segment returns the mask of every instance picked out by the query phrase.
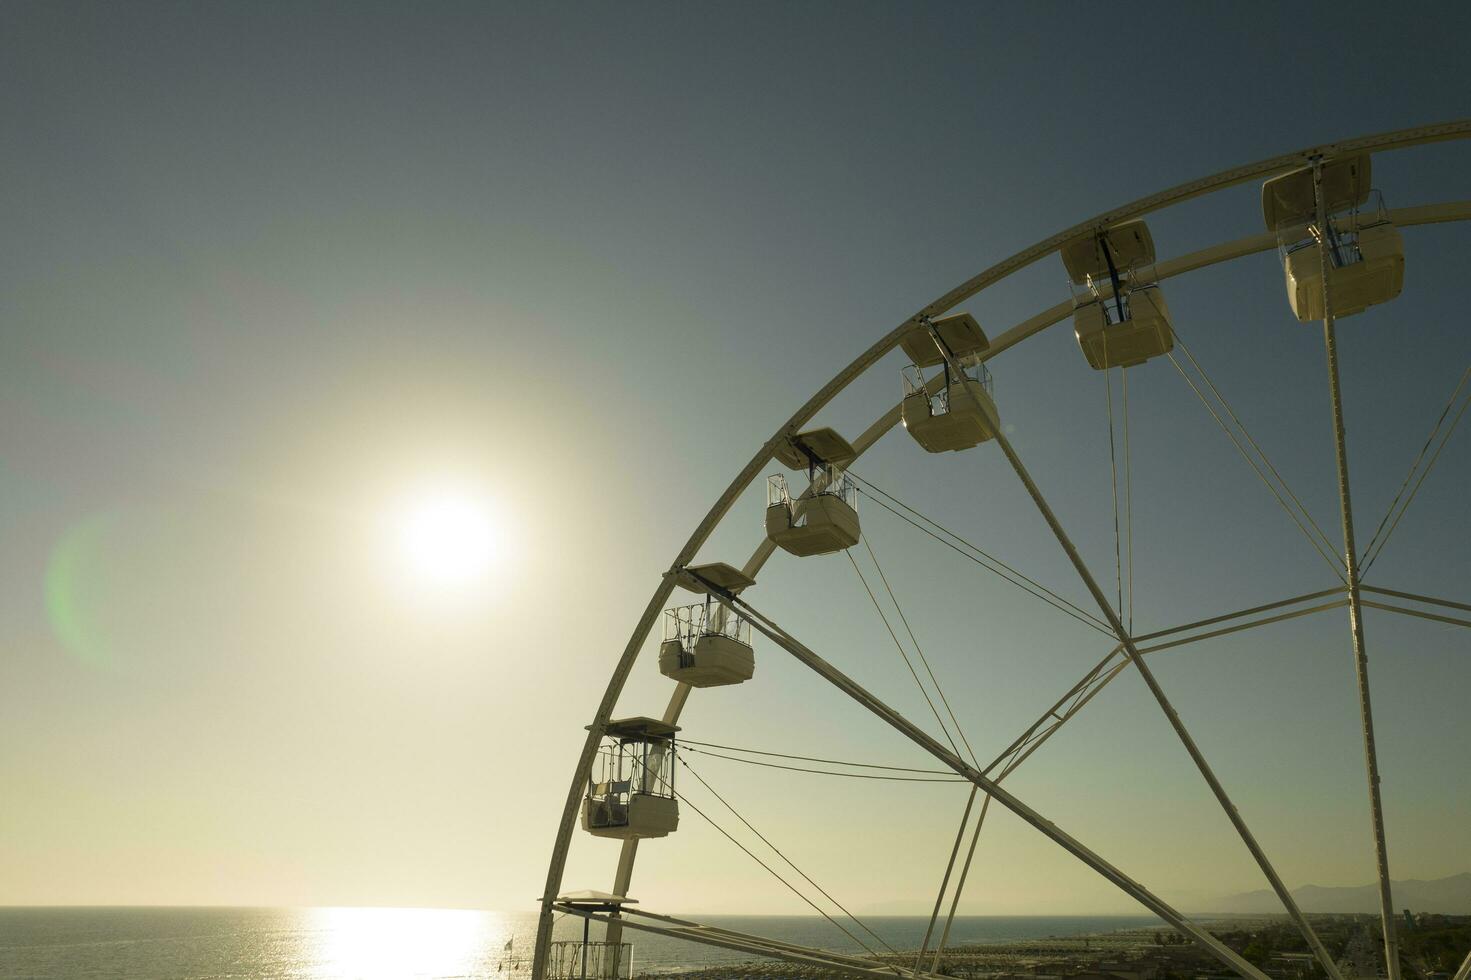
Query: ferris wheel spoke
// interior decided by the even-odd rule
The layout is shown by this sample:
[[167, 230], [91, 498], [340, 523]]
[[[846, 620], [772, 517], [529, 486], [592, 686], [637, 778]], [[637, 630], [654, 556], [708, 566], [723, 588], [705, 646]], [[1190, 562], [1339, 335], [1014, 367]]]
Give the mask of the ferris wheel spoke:
[[1173, 926], [1189, 935], [1212, 955], [1243, 976], [1258, 980], [1266, 980], [1266, 975], [1201, 927], [1009, 792], [797, 640], [739, 596], [724, 595], [720, 601], [746, 616], [757, 631], [939, 760], [989, 794], [1002, 805]]
[[[877, 340], [812, 395], [753, 455], [701, 519], [673, 561], [614, 667], [575, 767], [548, 866], [532, 968], [533, 980], [545, 978], [556, 902], [582, 797], [599, 745], [633, 665], [672, 589], [671, 580], [686, 567], [768, 462], [839, 393], [912, 334], [965, 299], [1056, 251], [1078, 236], [1096, 237], [1109, 227], [1177, 203], [1251, 180], [1282, 173], [1318, 157], [1399, 149], [1438, 141], [1471, 138], [1471, 119], [1358, 138], [1278, 156], [1174, 187], [1112, 210], [1041, 241], [988, 268], [925, 307]], [[1271, 233], [1228, 242], [1157, 263], [1153, 278], [1157, 281], [1272, 249], [1276, 238]], [[1201, 632], [1178, 626], [1173, 638], [1149, 647], [1139, 647], [1130, 627], [1118, 632], [1135, 646], [1122, 642], [1113, 654], [1124, 654], [1097, 677], [1105, 683], [1142, 654], [1314, 612], [1318, 609], [1295, 609], [1281, 614]], [[977, 362], [985, 361], [1069, 317], [1073, 305], [1065, 300], [1030, 317], [998, 335]], [[1471, 220], [1471, 201], [1452, 201], [1387, 211], [1388, 218], [1398, 227]], [[1071, 717], [1102, 688], [1097, 684], [1083, 689], [1029, 735], [1005, 764], [1001, 775], [1011, 771], [1055, 731], [1054, 721]], [[901, 407], [888, 408], [852, 445], [860, 456], [901, 421]], [[616, 880], [627, 887], [637, 850], [637, 837], [625, 840]], [[773, 542], [766, 538], [741, 570], [752, 580], [774, 552]], [[691, 689], [680, 684], [665, 711], [666, 722], [679, 718]], [[1085, 861], [1153, 910], [1158, 900], [1131, 892], [1122, 874]], [[1391, 518], [1373, 553], [1365, 555], [1365, 569], [1375, 559], [1396, 519]], [[1399, 598], [1457, 608], [1452, 602], [1405, 594]], [[1433, 618], [1443, 614], [1395, 607], [1385, 610]], [[619, 906], [611, 916], [614, 929], [620, 912], [631, 912]], [[1184, 929], [1209, 948], [1209, 938]], [[1121, 607], [1111, 618], [1117, 620], [1125, 614]]]
[[1361, 591], [1420, 602], [1426, 604], [1458, 609], [1471, 612], [1471, 603], [1461, 602], [1428, 596], [1367, 585], [1361, 585]]
[[[1003, 429], [998, 425], [991, 434], [1114, 632], [1137, 672], [1144, 681], [1200, 773], [1290, 917], [1311, 948], [1328, 976], [1334, 980], [1342, 980], [1336, 964], [1298, 907], [1295, 901], [1205, 758], [1142, 656], [1119, 617], [1119, 611], [1112, 607], [1015, 450]], [[949, 361], [952, 356], [931, 324], [930, 333], [940, 354]]]
[[[1344, 561], [1348, 576], [1349, 621], [1358, 692], [1381, 913], [1387, 980], [1400, 980], [1400, 968], [1374, 728], [1360, 589], [1360, 574], [1355, 537], [1334, 312], [1331, 289], [1333, 264], [1329, 252], [1332, 229], [1324, 187], [1324, 160], [1318, 156], [1311, 163], [1312, 210], [1321, 278], [1322, 322], [1343, 535]], [[1277, 180], [1289, 180], [1291, 175]]]
[[1471, 620], [1443, 615], [1369, 600], [1361, 599], [1360, 606], [1370, 608], [1462, 627], [1471, 627]]

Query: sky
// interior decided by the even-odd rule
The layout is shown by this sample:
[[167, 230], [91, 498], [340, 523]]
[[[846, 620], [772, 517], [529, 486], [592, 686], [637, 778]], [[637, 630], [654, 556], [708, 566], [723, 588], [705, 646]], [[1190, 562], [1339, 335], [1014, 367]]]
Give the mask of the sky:
[[[1106, 208], [1227, 167], [1321, 142], [1464, 116], [1463, 45], [1471, 14], [1448, 3], [1392, 18], [1378, 5], [795, 4], [7, 4], [0, 12], [0, 639], [0, 904], [378, 905], [529, 909], [536, 900], [584, 728], [659, 576], [720, 492], [777, 425], [873, 340], [979, 269]], [[1156, 656], [1158, 677], [1288, 884], [1359, 885], [1374, 875], [1347, 614], [1338, 610]], [[1166, 361], [1129, 372], [1137, 630], [1151, 630], [1330, 586], [1331, 577]], [[1017, 795], [1160, 894], [1188, 906], [1265, 884], [1137, 676], [1124, 674], [1007, 782]], [[980, 756], [1008, 743], [1107, 650], [1109, 642], [971, 566], [864, 500], [863, 529]], [[1277, 255], [1265, 252], [1164, 284], [1178, 330], [1317, 520], [1337, 540], [1337, 497], [1320, 331], [1291, 317]], [[695, 769], [832, 893], [857, 911], [927, 912], [964, 802], [963, 786], [836, 780], [692, 757]], [[1339, 325], [1359, 539], [1375, 526], [1471, 356], [1457, 301], [1470, 228], [1407, 228], [1404, 295]], [[1371, 612], [1366, 624], [1393, 877], [1432, 878], [1471, 869], [1467, 633], [1449, 626]], [[1106, 590], [1114, 588], [1105, 380], [1086, 367], [1065, 323], [994, 360], [997, 402], [1011, 438]], [[892, 431], [855, 470], [1078, 603], [1088, 597], [994, 445], [934, 458]], [[921, 768], [927, 757], [760, 639], [751, 683], [695, 694], [681, 722], [690, 739]], [[844, 556], [776, 556], [749, 599], [922, 726], [927, 710]], [[686, 912], [802, 912], [806, 909], [687, 807], [678, 833], [643, 846], [632, 891], [648, 908]], [[1137, 906], [1017, 820], [992, 808], [963, 913], [1129, 912]], [[1458, 432], [1372, 572], [1376, 585], [1468, 600], [1471, 450]], [[1466, 198], [1469, 145], [1448, 143], [1378, 156], [1374, 179], [1392, 208]], [[1251, 184], [1149, 218], [1162, 258], [1261, 231], [1258, 190]], [[450, 528], [490, 556], [456, 584], [404, 546], [425, 506], [446, 494], [473, 501], [482, 522]], [[1069, 295], [1055, 256], [965, 304], [992, 336]], [[818, 416], [851, 437], [898, 400], [901, 358], [892, 353]], [[759, 480], [700, 552], [740, 565], [762, 537]], [[660, 714], [673, 685], [658, 674], [651, 639], [619, 703], [619, 715]], [[565, 887], [608, 888], [618, 844], [576, 835]], [[735, 830], [737, 821], [686, 779], [690, 801]]]

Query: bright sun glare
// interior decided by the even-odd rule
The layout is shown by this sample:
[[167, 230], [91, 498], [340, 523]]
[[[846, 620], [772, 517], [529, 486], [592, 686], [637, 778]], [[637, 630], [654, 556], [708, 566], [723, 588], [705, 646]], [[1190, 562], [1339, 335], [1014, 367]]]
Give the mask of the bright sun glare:
[[483, 580], [492, 570], [501, 554], [502, 535], [489, 502], [469, 492], [441, 490], [423, 494], [411, 500], [403, 512], [399, 530], [402, 548], [413, 576], [424, 584], [447, 588], [468, 586]]

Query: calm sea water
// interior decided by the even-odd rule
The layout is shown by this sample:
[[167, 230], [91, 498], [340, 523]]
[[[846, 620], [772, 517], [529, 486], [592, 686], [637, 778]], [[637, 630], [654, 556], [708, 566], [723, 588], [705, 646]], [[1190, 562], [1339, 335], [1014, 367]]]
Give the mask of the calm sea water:
[[[7, 980], [236, 980], [438, 980], [442, 978], [515, 978], [529, 976], [529, 955], [535, 929], [535, 914], [426, 909], [0, 908], [0, 978]], [[1158, 922], [1149, 916], [1105, 917], [957, 917], [951, 944], [995, 942], [1137, 928]], [[634, 972], [667, 972], [744, 961], [752, 957], [629, 930], [624, 937], [634, 944]], [[698, 921], [810, 946], [858, 951], [854, 944], [822, 919], [815, 917], [699, 916]], [[897, 949], [918, 948], [927, 922], [923, 917], [874, 917], [863, 920]], [[582, 920], [564, 919], [558, 923], [557, 938], [580, 939]]]

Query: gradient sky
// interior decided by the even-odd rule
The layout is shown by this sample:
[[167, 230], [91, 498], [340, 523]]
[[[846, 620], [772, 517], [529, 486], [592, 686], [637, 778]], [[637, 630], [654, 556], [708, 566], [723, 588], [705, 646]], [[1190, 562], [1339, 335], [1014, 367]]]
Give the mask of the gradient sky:
[[[1466, 8], [1447, 4], [1397, 16], [1380, 4], [882, 5], [8, 4], [0, 11], [0, 903], [369, 904], [528, 908], [539, 892], [568, 777], [605, 680], [659, 575], [718, 493], [771, 430], [870, 341], [958, 281], [1058, 229], [1159, 188], [1308, 144], [1466, 115]], [[1361, 885], [1373, 875], [1346, 615], [1339, 611], [1160, 656], [1155, 670], [1289, 884]], [[1148, 630], [1328, 586], [1328, 574], [1166, 362], [1132, 372], [1138, 627]], [[1138, 678], [1126, 674], [1011, 779], [1012, 790], [1149, 886], [1186, 904], [1264, 885]], [[992, 756], [1107, 650], [1108, 644], [869, 507], [864, 526], [980, 755]], [[1320, 334], [1290, 317], [1276, 255], [1259, 255], [1165, 285], [1178, 328], [1320, 523], [1338, 534]], [[1404, 296], [1341, 325], [1358, 520], [1372, 530], [1471, 354], [1461, 299], [1468, 227], [1408, 229]], [[1367, 622], [1394, 877], [1428, 878], [1471, 869], [1467, 633], [1378, 613]], [[916, 911], [931, 902], [965, 791], [758, 771], [711, 759], [699, 771], [850, 908]], [[996, 360], [997, 398], [1016, 445], [1101, 579], [1113, 580], [1104, 389], [1062, 325]], [[857, 470], [1079, 602], [1087, 598], [995, 448], [931, 458], [899, 432], [886, 437]], [[768, 645], [758, 643], [755, 681], [693, 697], [683, 725], [698, 740], [925, 766], [925, 757]], [[843, 557], [776, 558], [750, 599], [921, 724], [926, 711]], [[473, 595], [436, 594], [404, 569], [391, 529], [402, 500], [446, 480], [491, 496], [505, 526], [499, 568]], [[1006, 813], [992, 812], [964, 912], [1134, 911], [1134, 904]], [[653, 909], [693, 911], [805, 911], [691, 812], [676, 836], [644, 846], [632, 893]], [[1467, 599], [1469, 433], [1459, 432], [1373, 573], [1377, 584]], [[1393, 207], [1467, 198], [1471, 147], [1449, 143], [1376, 158], [1375, 177]], [[1257, 189], [1248, 185], [1149, 219], [1163, 257], [1259, 231]], [[993, 335], [1068, 294], [1055, 257], [966, 305]], [[899, 395], [894, 354], [819, 417], [853, 436]], [[759, 486], [732, 513], [701, 557], [741, 564], [761, 536]], [[618, 845], [578, 835], [566, 887], [609, 887]], [[619, 711], [658, 715], [671, 689], [645, 655]]]

